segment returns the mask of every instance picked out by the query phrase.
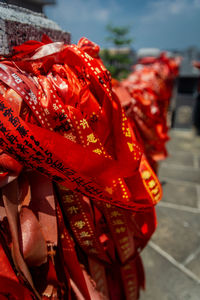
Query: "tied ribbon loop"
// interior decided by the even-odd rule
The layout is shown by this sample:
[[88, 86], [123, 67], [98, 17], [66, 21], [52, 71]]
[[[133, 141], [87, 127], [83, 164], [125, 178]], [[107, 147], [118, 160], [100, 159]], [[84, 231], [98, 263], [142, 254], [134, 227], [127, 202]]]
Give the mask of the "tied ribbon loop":
[[[155, 204], [152, 199], [139, 174], [139, 168], [142, 155], [142, 149], [136, 139], [118, 99], [112, 91], [110, 75], [100, 60], [91, 56], [82, 50], [85, 41], [78, 46], [74, 45], [64, 46], [52, 53], [50, 44], [34, 47], [34, 56], [26, 54], [26, 59], [18, 60], [15, 56], [13, 62], [5, 62], [0, 64], [0, 74], [3, 82], [18, 93], [29, 108], [40, 127], [26, 122], [12, 111], [1, 97], [2, 106], [1, 137], [2, 148], [21, 162], [27, 167], [35, 169], [68, 188], [88, 196], [92, 199], [102, 200], [113, 205], [134, 210], [145, 209]], [[136, 187], [133, 180], [128, 185], [125, 178], [132, 178], [136, 173], [141, 187], [145, 191], [142, 203], [135, 202], [132, 192]], [[29, 71], [28, 77], [24, 71]], [[45, 55], [41, 54], [45, 49]], [[5, 132], [5, 127], [9, 132]], [[59, 152], [57, 148], [59, 144]]]
[[[8, 153], [24, 165], [32, 169], [35, 169], [48, 176], [52, 179], [63, 184], [72, 189], [83, 191], [81, 192], [92, 197], [96, 194], [98, 198], [106, 199], [110, 202], [111, 197], [106, 195], [107, 193], [105, 192], [96, 184], [84, 176], [79, 174], [74, 170], [70, 169], [63, 161], [54, 154], [59, 152], [56, 148], [55, 139], [61, 141], [60, 137], [54, 133], [48, 133], [49, 137], [49, 141], [45, 140], [46, 130], [30, 124], [27, 126], [23, 120], [15, 114], [11, 107], [6, 102], [4, 98], [0, 95], [0, 114], [1, 118], [0, 125], [0, 138], [1, 147]], [[65, 140], [64, 142], [66, 147], [71, 147], [72, 142]], [[42, 132], [38, 136], [38, 128]], [[67, 145], [68, 142], [71, 146]]]

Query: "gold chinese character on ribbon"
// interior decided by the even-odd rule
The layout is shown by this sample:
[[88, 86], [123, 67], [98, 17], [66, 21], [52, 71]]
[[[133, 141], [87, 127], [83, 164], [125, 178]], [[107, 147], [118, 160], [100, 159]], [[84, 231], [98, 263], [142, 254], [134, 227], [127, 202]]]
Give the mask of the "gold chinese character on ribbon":
[[83, 241], [83, 244], [87, 246], [92, 246], [93, 244], [94, 243], [90, 240], [87, 240]]
[[112, 221], [113, 225], [124, 225], [124, 224], [123, 220], [119, 219], [114, 220]]
[[88, 128], [89, 128], [89, 127], [88, 123], [86, 119], [84, 119], [80, 121], [80, 125], [84, 128], [82, 129]]
[[71, 214], [77, 214], [78, 209], [79, 211], [78, 207], [74, 206], [72, 206], [68, 208], [67, 211]]
[[84, 231], [80, 233], [80, 237], [82, 238], [87, 237], [91, 237], [91, 234], [90, 236], [89, 232]]
[[116, 234], [117, 232], [119, 234], [125, 232], [126, 228], [124, 227], [120, 227], [116, 228], [115, 232], [116, 230]]
[[127, 243], [122, 245], [121, 244], [121, 249], [125, 249], [124, 250], [129, 248], [129, 243]]
[[132, 143], [127, 142], [130, 152], [133, 152], [134, 150], [134, 144]]
[[125, 134], [126, 137], [131, 137], [131, 132], [129, 128], [127, 128]]
[[151, 180], [148, 184], [148, 185], [150, 188], [154, 188], [156, 184], [157, 183], [153, 180]]
[[128, 237], [123, 237], [123, 238], [119, 240], [120, 244], [122, 244], [128, 242]]
[[91, 134], [87, 135], [87, 142], [90, 143], [96, 143], [97, 141], [97, 140], [92, 132]]
[[63, 198], [63, 202], [66, 203], [73, 203], [74, 202], [73, 195], [64, 195]]
[[93, 152], [98, 154], [101, 155], [102, 154], [102, 150], [98, 148], [94, 150], [93, 151]]
[[156, 188], [152, 190], [152, 192], [154, 195], [158, 193], [159, 191], [158, 187], [156, 187]]
[[147, 171], [143, 171], [142, 174], [142, 178], [146, 180], [150, 178], [151, 177], [151, 173], [150, 172], [146, 170]]
[[122, 214], [117, 211], [112, 211], [111, 213], [111, 217], [115, 217], [122, 216], [120, 215]]
[[77, 221], [73, 224], [79, 229], [81, 229], [87, 224], [85, 222], [80, 220], [81, 221]]

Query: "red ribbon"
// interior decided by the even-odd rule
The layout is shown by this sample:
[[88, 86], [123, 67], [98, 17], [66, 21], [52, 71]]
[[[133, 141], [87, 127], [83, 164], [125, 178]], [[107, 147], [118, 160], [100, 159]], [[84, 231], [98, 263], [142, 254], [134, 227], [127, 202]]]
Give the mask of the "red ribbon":
[[[71, 189], [76, 189], [93, 198], [100, 199], [122, 207], [136, 209], [139, 205], [135, 205], [133, 198], [129, 202], [130, 194], [128, 188], [121, 176], [129, 176], [138, 169], [142, 151], [135, 139], [117, 98], [111, 93], [109, 76], [107, 72], [100, 62], [94, 59], [73, 45], [64, 47], [62, 51], [46, 58], [40, 57], [48, 49], [46, 44], [46, 50], [42, 52], [42, 47], [37, 53], [37, 60], [27, 60], [23, 62], [17, 62], [13, 63], [21, 68], [34, 70], [38, 72], [38, 68], [52, 68], [52, 72], [46, 77], [37, 74], [38, 84], [33, 78], [29, 78], [20, 71], [11, 67], [9, 63], [0, 64], [3, 81], [18, 92], [32, 111], [32, 113], [42, 127], [59, 132], [60, 135], [40, 129], [34, 125], [23, 123], [20, 117], [11, 114], [19, 124], [14, 129], [10, 121], [10, 117], [6, 120], [5, 109], [2, 113], [4, 122], [3, 126], [13, 130], [17, 129], [11, 145], [3, 133], [4, 144], [2, 141], [3, 148], [9, 145], [14, 149], [19, 160], [27, 166], [41, 170], [47, 175]], [[79, 105], [76, 92], [81, 91], [81, 104], [86, 100], [91, 110], [100, 108], [98, 126], [90, 126], [77, 108], [64, 105], [62, 98], [67, 88], [72, 89], [71, 79], [76, 83], [77, 88], [75, 92], [71, 90], [71, 96], [68, 101], [75, 100], [74, 106]], [[90, 88], [91, 83], [94, 85], [96, 96], [103, 108], [99, 107]], [[52, 65], [57, 59], [64, 64], [64, 69]], [[26, 129], [26, 139], [18, 134], [19, 128]], [[19, 148], [19, 140], [25, 149], [26, 155], [22, 154]], [[104, 134], [106, 128], [110, 128], [105, 139]], [[70, 137], [77, 138], [76, 142], [69, 141]], [[152, 204], [148, 200], [144, 207]], [[67, 83], [63, 78], [71, 78]], [[110, 115], [115, 126], [111, 125]], [[40, 89], [38, 93], [36, 98], [36, 89]], [[55, 148], [59, 143], [59, 151]], [[116, 146], [111, 148], [111, 142]], [[69, 148], [72, 152], [69, 156]], [[12, 156], [11, 151], [6, 148]], [[99, 183], [101, 187], [95, 184]], [[62, 135], [67, 138], [63, 139]], [[46, 138], [48, 134], [48, 142]], [[117, 160], [113, 160], [116, 156]]]

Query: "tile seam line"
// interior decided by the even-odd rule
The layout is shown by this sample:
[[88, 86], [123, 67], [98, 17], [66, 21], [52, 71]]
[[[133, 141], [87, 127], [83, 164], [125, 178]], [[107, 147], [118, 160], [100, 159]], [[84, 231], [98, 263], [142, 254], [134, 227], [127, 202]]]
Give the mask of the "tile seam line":
[[188, 155], [188, 154], [192, 155], [191, 154], [196, 156], [199, 157], [200, 157], [199, 151], [196, 149], [195, 151], [194, 149], [188, 150], [183, 150], [177, 149], [179, 150], [175, 149], [168, 149], [168, 158], [167, 156], [166, 161], [169, 157], [169, 160], [172, 156], [173, 158], [173, 153], [182, 155], [183, 154], [184, 156], [184, 154]]
[[200, 247], [199, 247], [185, 259], [184, 262], [181, 263], [185, 266], [191, 262], [196, 258], [197, 258], [197, 257], [200, 252]]
[[200, 186], [198, 185], [196, 186], [197, 198], [197, 205], [200, 210]]
[[162, 207], [167, 208], [174, 209], [187, 212], [193, 213], [200, 214], [200, 210], [199, 208], [195, 208], [182, 205], [177, 205], [172, 203], [166, 202], [165, 202], [161, 200], [161, 202], [159, 202], [158, 207]]
[[181, 165], [177, 164], [174, 164], [172, 161], [171, 163], [167, 162], [163, 162], [160, 167], [160, 169], [164, 168], [171, 169], [188, 170], [188, 168], [191, 172], [191, 170], [195, 172], [200, 170], [199, 168], [192, 166], [188, 166], [184, 165], [184, 166], [180, 164]]
[[166, 176], [167, 177], [163, 176], [159, 176], [159, 180], [162, 184], [162, 181], [167, 181], [165, 182], [172, 183], [183, 184], [188, 186], [192, 186], [194, 187], [199, 186], [200, 188], [200, 183], [194, 182], [191, 181], [191, 182], [184, 180], [180, 180], [171, 178]]
[[182, 272], [188, 277], [194, 281], [198, 284], [200, 285], [200, 278], [196, 276], [193, 272], [188, 269], [182, 264], [177, 261], [170, 255], [157, 245], [151, 241], [150, 240], [149, 245], [150, 247], [160, 255], [168, 261], [174, 266]]
[[[199, 156], [199, 149], [195, 149], [189, 150], [191, 149], [187, 150], [179, 150], [179, 149], [177, 150], [175, 146], [173, 150], [173, 147], [171, 147], [171, 148], [167, 150], [170, 155], [170, 153], [175, 153], [179, 154], [180, 152], [180, 155], [186, 153], [184, 154], [189, 154]], [[169, 159], [171, 156], [169, 155]]]

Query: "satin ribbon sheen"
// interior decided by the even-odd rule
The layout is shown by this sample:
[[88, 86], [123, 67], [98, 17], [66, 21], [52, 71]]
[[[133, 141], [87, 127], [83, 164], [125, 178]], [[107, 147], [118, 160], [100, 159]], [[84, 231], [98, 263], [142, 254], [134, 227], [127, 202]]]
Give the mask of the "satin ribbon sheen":
[[[29, 123], [24, 123], [20, 116], [16, 116], [12, 110], [1, 96], [2, 117], [1, 126], [2, 146], [8, 153], [12, 155], [29, 168], [34, 168], [58, 182], [73, 190], [77, 190], [93, 198], [99, 199], [126, 208], [138, 209], [135, 205], [128, 188], [120, 174], [124, 176], [130, 176], [134, 169], [137, 171], [142, 153], [143, 152], [131, 133], [129, 125], [116, 97], [112, 94], [109, 77], [107, 72], [100, 63], [85, 53], [75, 46], [71, 45], [64, 48], [60, 55], [63, 62], [68, 63], [71, 68], [71, 73], [75, 72], [79, 79], [79, 82], [87, 82], [87, 78], [95, 86], [98, 99], [103, 99], [102, 108], [106, 115], [112, 114], [114, 127], [115, 153], [111, 154], [118, 157], [116, 161], [107, 153], [102, 144], [102, 136], [99, 136], [92, 132], [88, 123], [81, 115], [76, 108], [64, 106], [59, 96], [55, 91], [55, 85], [49, 83], [53, 80], [48, 80], [38, 74], [38, 82], [29, 76], [26, 76], [18, 69], [5, 62], [0, 64], [2, 82], [4, 82], [19, 93], [31, 110], [38, 123], [49, 131]], [[79, 71], [77, 66], [80, 66], [82, 72], [87, 70], [87, 74], [84, 79], [80, 79]], [[36, 93], [39, 84], [46, 96], [46, 100], [43, 100], [42, 90]], [[79, 143], [75, 142], [75, 137], [79, 137]], [[65, 139], [62, 138], [62, 129], [64, 128], [64, 135]], [[32, 65], [37, 67], [37, 59]], [[8, 131], [16, 131], [11, 134], [11, 139]], [[59, 143], [59, 152], [55, 147]], [[15, 61], [17, 66], [22, 64]], [[70, 63], [73, 61], [73, 69]], [[23, 149], [19, 149], [21, 143]], [[72, 152], [69, 156], [69, 148]], [[40, 67], [42, 62], [38, 62]], [[100, 125], [104, 124], [100, 120]], [[58, 135], [54, 131], [61, 133]], [[116, 172], [119, 174], [116, 178]], [[81, 159], [79, 154], [82, 153]], [[48, 134], [48, 141], [46, 138]]]

